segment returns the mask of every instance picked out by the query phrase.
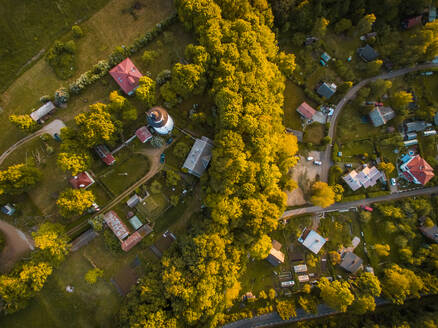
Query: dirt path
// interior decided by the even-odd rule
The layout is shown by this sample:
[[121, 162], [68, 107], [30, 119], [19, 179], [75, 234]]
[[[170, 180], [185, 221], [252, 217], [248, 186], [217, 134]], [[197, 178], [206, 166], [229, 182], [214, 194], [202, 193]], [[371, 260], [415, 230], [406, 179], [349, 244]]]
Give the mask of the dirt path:
[[46, 125], [39, 130], [31, 134], [20, 140], [13, 145], [2, 154], [0, 156], [0, 166], [8, 156], [18, 148], [24, 144], [34, 139], [39, 136], [44, 135], [42, 134], [48, 133], [53, 136], [56, 133], [60, 134], [60, 130], [65, 127], [65, 125], [63, 121], [58, 119], [55, 119], [55, 120]]
[[30, 236], [26, 236], [24, 233], [8, 223], [0, 220], [0, 230], [5, 234], [6, 238], [6, 245], [4, 249], [0, 254], [0, 272], [6, 272], [12, 268], [15, 262], [22, 258], [23, 255], [34, 249], [33, 241]]

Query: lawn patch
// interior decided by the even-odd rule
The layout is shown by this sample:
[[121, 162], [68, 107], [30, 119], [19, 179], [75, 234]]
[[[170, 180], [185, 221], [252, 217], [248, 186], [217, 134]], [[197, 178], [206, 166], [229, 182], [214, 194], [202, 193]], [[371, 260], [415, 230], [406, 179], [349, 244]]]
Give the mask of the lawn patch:
[[308, 126], [307, 126], [304, 132], [303, 142], [307, 143], [311, 143], [314, 145], [320, 145], [325, 135], [325, 126], [321, 124], [317, 123], [314, 123]]

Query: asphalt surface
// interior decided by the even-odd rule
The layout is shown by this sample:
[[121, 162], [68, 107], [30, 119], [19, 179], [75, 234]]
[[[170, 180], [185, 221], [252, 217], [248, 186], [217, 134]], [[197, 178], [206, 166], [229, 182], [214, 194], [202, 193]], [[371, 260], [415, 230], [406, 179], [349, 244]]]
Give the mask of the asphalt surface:
[[[386, 73], [373, 77], [365, 79], [353, 86], [339, 102], [336, 106], [332, 117], [330, 123], [330, 127], [328, 132], [328, 136], [334, 141], [335, 132], [338, 118], [343, 108], [348, 102], [354, 98], [359, 90], [366, 85], [379, 79], [392, 79], [409, 73], [427, 69], [436, 68], [438, 67], [438, 64], [431, 63], [427, 63], [408, 68], [404, 68], [399, 70], [393, 71]], [[332, 144], [329, 144], [326, 149], [321, 156], [323, 164], [321, 176], [321, 180], [327, 182], [328, 180], [328, 173], [330, 168], [333, 164], [331, 160], [331, 150]]]
[[357, 201], [345, 202], [336, 203], [326, 208], [316, 206], [312, 206], [304, 208], [300, 208], [292, 210], [285, 211], [281, 218], [286, 218], [303, 214], [313, 214], [331, 211], [345, 210], [353, 207], [357, 207], [361, 205], [369, 205], [373, 203], [386, 201], [395, 200], [408, 197], [417, 196], [427, 195], [431, 194], [438, 193], [438, 187], [431, 187], [427, 188], [421, 188], [382, 196], [373, 198], [362, 199]]

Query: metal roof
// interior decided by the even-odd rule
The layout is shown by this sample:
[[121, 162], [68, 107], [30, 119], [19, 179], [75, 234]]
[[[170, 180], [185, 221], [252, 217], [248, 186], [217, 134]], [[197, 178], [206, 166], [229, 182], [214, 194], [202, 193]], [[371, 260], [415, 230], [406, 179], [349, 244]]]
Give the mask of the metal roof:
[[54, 109], [55, 109], [55, 105], [50, 101], [46, 103], [38, 109], [31, 113], [30, 116], [34, 121], [38, 121], [49, 113]]
[[196, 140], [192, 148], [183, 165], [183, 168], [187, 169], [189, 173], [199, 177], [204, 173], [211, 159], [213, 146], [212, 141], [204, 136], [200, 139], [196, 139]]

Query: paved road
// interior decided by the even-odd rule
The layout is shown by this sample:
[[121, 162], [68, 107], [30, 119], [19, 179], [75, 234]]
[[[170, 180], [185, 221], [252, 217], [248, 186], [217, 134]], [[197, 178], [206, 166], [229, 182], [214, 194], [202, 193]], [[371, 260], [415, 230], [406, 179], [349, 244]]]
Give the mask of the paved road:
[[285, 211], [281, 218], [286, 218], [303, 214], [312, 214], [330, 211], [334, 211], [352, 208], [353, 207], [357, 207], [361, 205], [367, 205], [373, 203], [386, 201], [395, 200], [407, 197], [427, 195], [431, 194], [438, 193], [438, 187], [430, 187], [428, 188], [421, 188], [413, 190], [391, 194], [373, 198], [362, 199], [357, 201], [345, 202], [336, 203], [326, 208], [316, 206], [312, 206], [308, 207]]
[[[336, 106], [330, 124], [328, 135], [334, 141], [335, 134], [336, 130], [337, 121], [343, 108], [348, 102], [354, 98], [359, 90], [366, 85], [371, 82], [375, 81], [379, 79], [392, 79], [409, 73], [427, 69], [436, 68], [438, 67], [438, 64], [428, 63], [415, 66], [416, 67], [405, 68], [398, 70], [386, 73], [373, 77], [365, 79], [353, 86], [339, 102]], [[331, 149], [332, 145], [330, 143], [326, 149], [321, 156], [323, 164], [321, 176], [321, 181], [328, 181], [328, 173], [330, 168], [333, 164], [331, 160]]]
[[58, 119], [55, 119], [55, 120], [46, 125], [39, 130], [25, 137], [17, 142], [9, 148], [2, 154], [0, 156], [0, 166], [3, 162], [11, 153], [24, 144], [36, 138], [37, 137], [47, 133], [51, 134], [53, 136], [54, 132], [59, 134], [61, 128], [65, 127], [65, 125], [63, 121]]
[[8, 223], [0, 220], [0, 230], [5, 234], [6, 240], [6, 245], [4, 249], [0, 254], [0, 271], [3, 272], [10, 270], [15, 262], [19, 260], [25, 254], [34, 248], [33, 240], [28, 236], [27, 236], [20, 230]]

